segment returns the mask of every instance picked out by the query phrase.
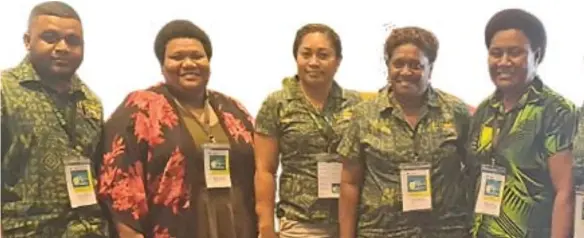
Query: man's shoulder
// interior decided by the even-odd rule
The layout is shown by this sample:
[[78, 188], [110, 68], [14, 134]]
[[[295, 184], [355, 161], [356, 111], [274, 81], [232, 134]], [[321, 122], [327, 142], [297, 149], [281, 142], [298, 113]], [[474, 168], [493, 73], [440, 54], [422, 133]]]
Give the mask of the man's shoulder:
[[19, 86], [19, 83], [25, 75], [25, 74], [21, 68], [22, 67], [11, 67], [13, 68], [2, 69], [0, 74], [2, 90], [8, 90]]
[[3, 69], [0, 74], [0, 93], [2, 97], [2, 103], [3, 107], [9, 104], [14, 103], [26, 103], [27, 99], [33, 99], [36, 97], [28, 92], [30, 91], [23, 88], [22, 82], [27, 78], [29, 73], [24, 70], [22, 66], [18, 66], [10, 68]]
[[101, 100], [97, 94], [88, 86], [82, 81], [81, 82], [81, 90], [83, 93], [85, 97], [85, 99], [81, 101], [81, 105], [83, 108], [84, 113], [92, 114], [88, 116], [100, 119], [103, 119], [103, 106]]

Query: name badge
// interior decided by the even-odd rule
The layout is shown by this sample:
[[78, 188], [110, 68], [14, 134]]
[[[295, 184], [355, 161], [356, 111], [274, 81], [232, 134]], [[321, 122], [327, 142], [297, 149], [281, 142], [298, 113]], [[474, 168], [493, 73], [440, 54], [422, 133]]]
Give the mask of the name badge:
[[475, 212], [479, 214], [483, 214], [498, 217], [500, 213], [503, 194], [505, 184], [505, 180], [506, 172], [504, 167], [488, 165], [482, 165], [481, 169], [482, 173], [478, 196], [475, 208]]
[[578, 186], [577, 188], [576, 186], [575, 208], [574, 215], [575, 213], [574, 220], [574, 237], [584, 237], [584, 186]]
[[225, 144], [203, 144], [204, 154], [204, 164], [205, 170], [206, 184], [207, 188], [231, 188], [230, 168], [229, 145]]
[[317, 165], [318, 185], [318, 198], [339, 198], [340, 192], [340, 188], [342, 165], [339, 158], [337, 154], [323, 154], [317, 156], [317, 161], [319, 161]]
[[94, 179], [92, 175], [90, 161], [88, 158], [70, 158], [64, 160], [65, 164], [65, 174], [67, 185], [68, 192], [70, 203], [72, 208], [75, 208], [83, 206], [93, 205], [97, 203], [94, 187]]
[[411, 164], [404, 164], [400, 165], [401, 185], [403, 209], [404, 212], [422, 210], [432, 210], [432, 204], [431, 189], [430, 174], [431, 164], [427, 163], [413, 163]]

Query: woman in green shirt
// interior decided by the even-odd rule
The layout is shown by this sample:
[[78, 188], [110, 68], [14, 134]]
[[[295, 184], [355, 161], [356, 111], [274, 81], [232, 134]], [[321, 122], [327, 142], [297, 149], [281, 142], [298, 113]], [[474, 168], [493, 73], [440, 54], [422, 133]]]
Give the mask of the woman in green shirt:
[[[270, 94], [264, 102], [256, 118], [255, 133], [256, 177], [256, 210], [258, 214], [261, 237], [268, 238], [275, 237], [274, 226], [274, 210], [280, 221], [280, 237], [337, 237], [337, 202], [339, 177], [334, 178], [340, 171], [334, 152], [339, 136], [346, 124], [341, 119], [343, 110], [356, 104], [360, 98], [358, 93], [341, 88], [333, 79], [342, 59], [342, 49], [339, 37], [330, 27], [320, 24], [309, 24], [298, 30], [293, 47], [293, 54], [296, 60], [298, 72], [296, 76], [284, 78], [282, 89]], [[275, 206], [275, 178], [280, 161], [283, 165], [279, 183], [279, 204]], [[322, 177], [330, 174], [334, 175], [327, 178]], [[319, 181], [326, 185], [320, 186]]]

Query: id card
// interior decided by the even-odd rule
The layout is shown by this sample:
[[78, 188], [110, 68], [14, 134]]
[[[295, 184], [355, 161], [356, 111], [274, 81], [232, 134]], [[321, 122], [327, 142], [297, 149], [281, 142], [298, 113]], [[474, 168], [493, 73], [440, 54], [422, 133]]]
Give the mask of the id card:
[[431, 164], [427, 163], [413, 163], [411, 164], [404, 164], [400, 165], [401, 185], [403, 209], [404, 212], [422, 210], [432, 210], [432, 204], [431, 189], [430, 174]]
[[206, 182], [207, 188], [231, 188], [230, 168], [229, 145], [225, 144], [203, 144], [204, 154], [204, 161]]
[[65, 174], [67, 185], [68, 192], [70, 203], [72, 208], [75, 208], [83, 206], [93, 205], [97, 203], [94, 187], [94, 180], [92, 175], [91, 170], [90, 160], [86, 158], [71, 158], [65, 160]]
[[505, 180], [506, 172], [504, 167], [488, 165], [482, 165], [481, 169], [482, 173], [478, 196], [475, 208], [475, 212], [479, 214], [483, 214], [498, 217], [500, 213], [503, 194], [505, 184]]
[[318, 185], [318, 198], [339, 198], [340, 192], [341, 173], [342, 169], [342, 165], [339, 161], [338, 155], [334, 154], [324, 154], [316, 156], [318, 161], [319, 161], [317, 165]]
[[576, 189], [575, 206], [574, 217], [574, 237], [584, 237], [584, 186], [577, 186]]

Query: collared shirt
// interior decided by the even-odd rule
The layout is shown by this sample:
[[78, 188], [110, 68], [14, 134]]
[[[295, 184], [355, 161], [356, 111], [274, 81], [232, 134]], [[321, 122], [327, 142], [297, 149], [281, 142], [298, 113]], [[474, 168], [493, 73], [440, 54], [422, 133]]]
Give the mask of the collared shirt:
[[[77, 77], [73, 77], [70, 97], [76, 98], [67, 100], [60, 99], [45, 86], [34, 70], [29, 60], [26, 58], [16, 67], [2, 72], [1, 80], [2, 86], [1, 90], [2, 160], [2, 226], [5, 237], [79, 237], [85, 235], [107, 236], [107, 223], [98, 205], [88, 206], [72, 209], [69, 202], [65, 174], [64, 159], [71, 157], [85, 157], [94, 159], [100, 152], [98, 145], [100, 141], [103, 121], [101, 102]], [[77, 144], [73, 145], [71, 138], [62, 125], [73, 129], [71, 119], [75, 115], [75, 128], [69, 132], [74, 132]], [[73, 100], [77, 101], [75, 111], [71, 105]]]
[[[426, 94], [426, 102], [421, 112], [417, 126], [413, 127], [408, 124], [401, 106], [396, 102], [391, 89], [385, 89], [373, 100], [360, 104], [352, 110], [352, 121], [338, 147], [338, 153], [345, 159], [361, 163], [364, 167], [363, 181], [358, 209], [358, 221], [357, 232], [359, 237], [462, 237], [452, 235], [468, 233], [470, 221], [467, 197], [461, 165], [463, 161], [465, 138], [470, 121], [470, 116], [465, 103], [453, 96], [431, 87]], [[425, 162], [431, 164], [432, 211], [402, 212], [402, 196], [400, 186], [400, 163]]]
[[347, 124], [341, 122], [342, 111], [358, 103], [360, 99], [358, 92], [343, 89], [335, 82], [322, 112], [317, 111], [308, 101], [301, 90], [298, 78], [290, 77], [283, 80], [283, 89], [270, 94], [264, 102], [256, 118], [256, 132], [277, 138], [279, 142], [280, 159], [282, 166], [279, 185], [279, 196], [280, 200], [277, 210], [278, 217], [285, 217], [290, 220], [312, 222], [336, 223], [337, 217], [337, 201], [330, 199], [318, 199], [317, 166], [317, 155], [322, 153], [333, 152], [342, 132]]
[[[478, 173], [480, 169], [480, 164], [492, 164], [493, 159], [496, 165], [504, 167], [507, 172], [500, 216], [496, 217], [484, 215], [476, 215], [472, 233], [481, 237], [486, 235], [496, 237], [550, 237], [552, 214], [555, 193], [548, 166], [549, 158], [558, 152], [572, 148], [572, 144], [576, 130], [577, 122], [577, 111], [574, 104], [544, 85], [540, 79], [536, 77], [514, 107], [506, 113], [500, 95], [495, 93], [479, 105], [474, 116], [470, 134], [469, 161], [475, 163], [474, 170]], [[493, 130], [497, 130], [495, 141], [495, 148], [493, 148]]]

